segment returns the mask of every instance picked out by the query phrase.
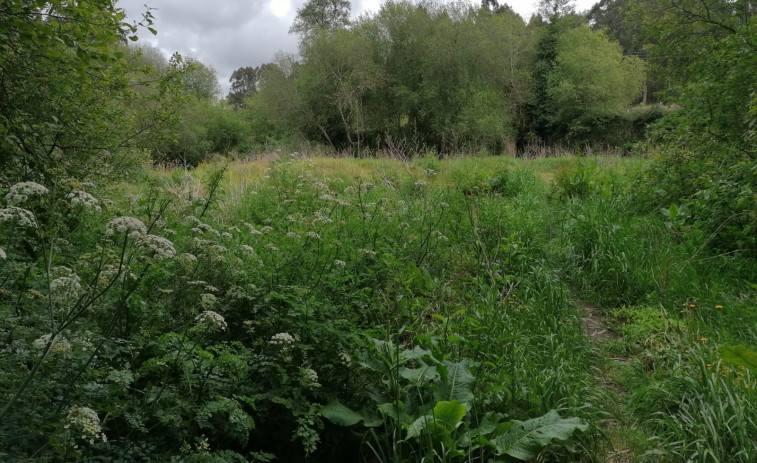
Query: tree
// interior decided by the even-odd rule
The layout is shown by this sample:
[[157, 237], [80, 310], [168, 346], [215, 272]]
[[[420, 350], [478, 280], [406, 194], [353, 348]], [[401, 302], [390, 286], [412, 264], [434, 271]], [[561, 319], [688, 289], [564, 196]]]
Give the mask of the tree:
[[206, 65], [194, 58], [186, 58], [186, 69], [182, 77], [182, 88], [188, 94], [200, 100], [207, 101], [214, 101], [219, 98], [221, 91], [216, 72], [213, 68]]
[[319, 29], [332, 30], [346, 27], [349, 23], [349, 19], [351, 10], [351, 3], [347, 0], [307, 0], [303, 7], [298, 9], [294, 23], [288, 32], [297, 34], [304, 38], [309, 36]]
[[[119, 156], [140, 132], [132, 124], [132, 113], [128, 108], [146, 94], [136, 93], [130, 84], [133, 74], [121, 43], [125, 40], [136, 40], [137, 25], [126, 23], [124, 11], [111, 0], [92, 0], [88, 2], [7, 0], [0, 5], [0, 70], [3, 76], [0, 80], [0, 182], [5, 184], [21, 179], [51, 180], [56, 175], [83, 176], [109, 174], [121, 171], [128, 159]], [[141, 22], [150, 28], [152, 18], [148, 10]]]
[[248, 66], [236, 69], [232, 74], [229, 80], [231, 84], [230, 90], [227, 96], [227, 102], [237, 108], [245, 107], [244, 99], [252, 93], [258, 91], [258, 81], [260, 80], [261, 68]]
[[569, 29], [557, 38], [555, 64], [548, 77], [548, 94], [553, 104], [552, 122], [554, 127], [562, 127], [569, 139], [580, 139], [582, 134], [590, 132], [596, 124], [625, 111], [641, 93], [645, 76], [645, 67], [642, 60], [633, 56], [624, 56], [621, 47], [601, 32], [593, 31], [586, 26]]
[[557, 18], [574, 13], [575, 9], [573, 4], [573, 0], [539, 0], [537, 10], [540, 15], [551, 22]]

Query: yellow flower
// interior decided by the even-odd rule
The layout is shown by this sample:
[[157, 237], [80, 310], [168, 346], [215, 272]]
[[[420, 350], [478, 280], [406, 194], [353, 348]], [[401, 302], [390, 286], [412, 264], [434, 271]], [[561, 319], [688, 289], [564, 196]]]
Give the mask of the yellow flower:
[[724, 308], [723, 305], [718, 305], [720, 304], [716, 305], [715, 304], [715, 309], [718, 309], [719, 310]]
[[699, 340], [703, 342], [707, 341], [709, 339], [705, 337], [700, 337], [700, 339]]
[[693, 304], [689, 304], [689, 308], [696, 308], [696, 305], [692, 303]]
[[712, 365], [710, 364], [706, 364], [706, 369], [709, 370], [711, 369]]

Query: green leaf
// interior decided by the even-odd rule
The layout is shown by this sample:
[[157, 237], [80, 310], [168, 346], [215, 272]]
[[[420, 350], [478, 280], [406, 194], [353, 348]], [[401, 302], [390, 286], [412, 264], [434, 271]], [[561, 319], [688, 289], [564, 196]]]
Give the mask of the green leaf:
[[419, 437], [424, 428], [433, 420], [433, 415], [425, 415], [418, 418], [412, 423], [408, 426], [407, 431], [406, 439], [410, 439], [412, 438]]
[[364, 419], [362, 415], [350, 409], [336, 400], [334, 400], [322, 408], [321, 415], [333, 423], [342, 426], [351, 426], [358, 423]]
[[465, 414], [466, 410], [466, 406], [457, 401], [443, 401], [438, 403], [437, 403], [433, 410], [433, 413], [436, 423], [443, 425], [446, 429], [450, 431], [454, 430]]
[[475, 379], [468, 366], [469, 361], [465, 359], [459, 362], [444, 361], [444, 365], [446, 370], [446, 375], [443, 375], [443, 381], [438, 385], [439, 400], [458, 401], [462, 403], [468, 403], [474, 398], [472, 387]]
[[516, 421], [507, 433], [502, 435], [495, 439], [497, 454], [505, 454], [526, 461], [536, 457], [540, 451], [554, 439], [561, 440], [568, 440], [577, 429], [584, 431], [589, 426], [577, 418], [562, 419], [556, 411], [552, 410], [541, 417], [522, 422]]
[[439, 378], [439, 374], [435, 366], [424, 365], [418, 368], [409, 368], [403, 367], [399, 369], [399, 375], [408, 380], [414, 385], [418, 385], [433, 381]]
[[724, 361], [743, 366], [752, 370], [757, 371], [757, 352], [751, 350], [743, 345], [738, 345], [736, 346], [722, 346], [720, 349], [721, 356]]

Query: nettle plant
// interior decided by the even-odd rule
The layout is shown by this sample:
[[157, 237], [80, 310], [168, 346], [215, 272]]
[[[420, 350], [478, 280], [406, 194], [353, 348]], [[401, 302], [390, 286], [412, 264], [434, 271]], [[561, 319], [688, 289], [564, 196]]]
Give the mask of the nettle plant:
[[481, 410], [475, 396], [478, 365], [468, 357], [453, 361], [445, 358], [439, 349], [426, 349], [416, 345], [410, 349], [386, 340], [371, 339], [372, 346], [359, 364], [374, 378], [375, 387], [365, 391], [366, 402], [373, 406], [364, 406], [357, 411], [335, 400], [326, 405], [321, 412], [324, 418], [338, 425], [363, 428], [365, 452], [377, 461], [388, 462], [423, 461], [460, 462], [512, 461], [528, 461], [537, 457], [544, 448], [555, 442], [570, 448], [570, 439], [577, 430], [585, 431], [589, 426], [578, 418], [561, 418], [555, 409], [540, 417], [524, 421], [505, 420], [502, 413]]

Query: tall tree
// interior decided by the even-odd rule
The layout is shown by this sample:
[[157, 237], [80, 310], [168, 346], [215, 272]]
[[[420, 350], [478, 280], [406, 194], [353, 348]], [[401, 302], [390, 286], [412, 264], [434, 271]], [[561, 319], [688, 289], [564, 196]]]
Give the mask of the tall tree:
[[289, 32], [297, 34], [304, 38], [308, 37], [316, 31], [322, 29], [329, 30], [333, 30], [346, 27], [349, 23], [351, 8], [351, 3], [347, 0], [307, 0], [302, 8], [298, 9], [293, 25], [290, 28]]
[[245, 107], [244, 99], [252, 93], [258, 91], [258, 82], [261, 76], [261, 68], [246, 66], [234, 70], [229, 80], [231, 84], [229, 92], [227, 96], [227, 102], [237, 108]]
[[572, 0], [539, 0], [537, 7], [538, 13], [547, 20], [552, 21], [555, 19], [575, 12], [575, 7]]

